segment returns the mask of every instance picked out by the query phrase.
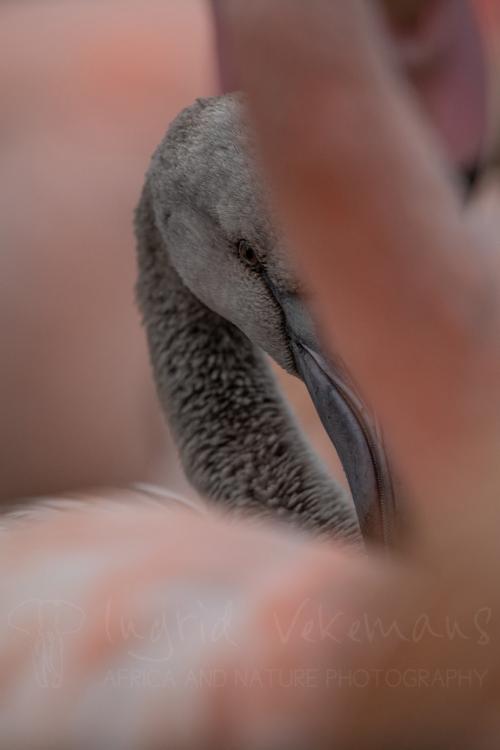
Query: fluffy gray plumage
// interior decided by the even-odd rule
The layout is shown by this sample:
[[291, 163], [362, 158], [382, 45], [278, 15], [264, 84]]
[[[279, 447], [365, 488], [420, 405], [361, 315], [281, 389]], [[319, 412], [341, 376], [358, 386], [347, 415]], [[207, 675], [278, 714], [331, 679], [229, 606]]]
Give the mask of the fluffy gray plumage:
[[317, 462], [288, 411], [261, 349], [292, 373], [294, 367], [280, 308], [258, 273], [238, 256], [238, 242], [244, 238], [256, 251], [274, 285], [285, 292], [296, 293], [298, 285], [290, 271], [283, 245], [271, 221], [263, 186], [252, 153], [252, 142], [243, 114], [244, 104], [240, 97], [235, 95], [198, 101], [175, 120], [153, 158], [136, 216], [139, 271], [137, 294], [146, 329], [158, 393], [173, 432], [188, 479], [206, 497], [229, 509], [261, 516], [282, 517], [300, 527], [359, 540], [359, 528], [352, 500]]

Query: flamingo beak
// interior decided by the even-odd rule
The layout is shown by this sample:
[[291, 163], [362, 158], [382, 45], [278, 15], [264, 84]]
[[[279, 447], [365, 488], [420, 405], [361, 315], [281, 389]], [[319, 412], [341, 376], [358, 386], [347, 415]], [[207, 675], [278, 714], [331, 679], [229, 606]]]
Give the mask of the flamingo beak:
[[341, 361], [325, 356], [315, 332], [312, 320], [303, 301], [299, 296], [280, 292], [272, 287], [272, 293], [282, 310], [297, 373], [304, 382], [323, 425], [341, 460], [350, 488], [363, 536], [369, 541], [378, 541], [389, 545], [394, 514], [394, 496], [391, 477], [381, 434], [375, 418], [360, 396], [359, 391]]

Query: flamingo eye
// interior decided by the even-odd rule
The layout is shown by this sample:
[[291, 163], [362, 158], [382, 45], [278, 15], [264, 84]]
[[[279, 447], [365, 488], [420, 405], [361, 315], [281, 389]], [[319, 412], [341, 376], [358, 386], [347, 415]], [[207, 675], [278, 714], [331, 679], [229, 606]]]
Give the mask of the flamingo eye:
[[240, 240], [237, 245], [238, 253], [240, 259], [244, 264], [250, 268], [256, 268], [260, 265], [260, 261], [258, 256], [256, 252], [252, 246], [245, 240]]

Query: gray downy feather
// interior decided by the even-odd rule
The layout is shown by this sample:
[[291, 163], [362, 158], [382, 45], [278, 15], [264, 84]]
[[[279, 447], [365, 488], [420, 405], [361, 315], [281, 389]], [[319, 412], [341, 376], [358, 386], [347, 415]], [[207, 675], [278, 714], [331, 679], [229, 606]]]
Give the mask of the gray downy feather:
[[[165, 238], [169, 221], [175, 221], [176, 199], [163, 198], [164, 203], [158, 206], [158, 194], [149, 171], [136, 214], [138, 268], [137, 297], [146, 330], [154, 376], [159, 398], [174, 436], [186, 475], [196, 489], [219, 507], [240, 514], [261, 518], [282, 519], [301, 529], [360, 542], [360, 533], [355, 510], [349, 495], [326, 471], [313, 453], [289, 411], [263, 353], [238, 327], [202, 302], [186, 285], [172, 263], [171, 248]], [[185, 122], [180, 121], [181, 134], [184, 139], [191, 115], [184, 114]], [[197, 103], [198, 108], [206, 106], [204, 100]]]

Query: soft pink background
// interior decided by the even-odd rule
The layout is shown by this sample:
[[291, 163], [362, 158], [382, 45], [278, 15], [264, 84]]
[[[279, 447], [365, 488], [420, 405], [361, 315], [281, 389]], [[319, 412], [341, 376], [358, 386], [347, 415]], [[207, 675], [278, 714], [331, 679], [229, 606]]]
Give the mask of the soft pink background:
[[0, 471], [2, 496], [38, 493], [81, 485], [162, 479], [166, 474], [174, 485], [179, 481], [165, 457], [171, 453], [151, 383], [143, 335], [133, 300], [135, 268], [132, 216], [150, 155], [174, 115], [197, 96], [213, 93], [214, 85], [209, 19], [202, 0], [78, 2], [9, 3], [0, 7], [0, 99], [3, 105], [0, 144], [0, 363]]
[[[2, 104], [0, 152], [0, 497], [4, 499], [94, 485], [114, 485], [136, 481], [162, 482], [171, 488], [188, 492], [165, 429], [152, 384], [143, 335], [133, 297], [135, 262], [132, 218], [149, 158], [174, 116], [197, 97], [216, 93], [211, 21], [205, 0], [75, 0], [64, 2], [0, 3], [0, 100]], [[283, 379], [319, 451], [339, 474], [338, 462], [321, 429], [300, 382]]]

